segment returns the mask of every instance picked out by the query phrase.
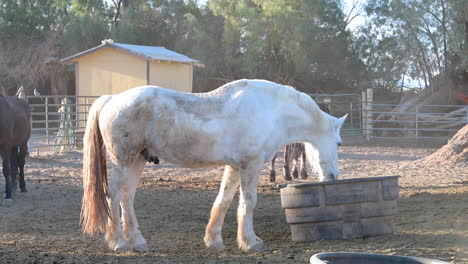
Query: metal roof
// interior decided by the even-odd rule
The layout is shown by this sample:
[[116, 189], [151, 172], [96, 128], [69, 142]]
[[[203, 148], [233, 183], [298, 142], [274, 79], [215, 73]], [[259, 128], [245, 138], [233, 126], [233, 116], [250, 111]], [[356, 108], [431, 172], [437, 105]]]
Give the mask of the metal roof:
[[61, 60], [62, 63], [67, 63], [75, 61], [77, 59], [87, 55], [98, 50], [105, 48], [113, 48], [142, 57], [143, 59], [151, 61], [155, 60], [168, 61], [178, 62], [183, 63], [190, 63], [199, 66], [203, 67], [204, 63], [200, 61], [191, 58], [185, 55], [169, 50], [164, 47], [135, 45], [119, 43], [114, 43], [110, 41], [103, 41], [103, 44], [85, 51], [76, 54]]

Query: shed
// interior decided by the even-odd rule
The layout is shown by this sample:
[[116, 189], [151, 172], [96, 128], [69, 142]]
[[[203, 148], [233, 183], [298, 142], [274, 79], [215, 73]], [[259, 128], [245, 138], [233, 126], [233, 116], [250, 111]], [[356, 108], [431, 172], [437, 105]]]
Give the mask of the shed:
[[63, 59], [62, 63], [75, 63], [76, 96], [100, 96], [106, 94], [116, 94], [137, 86], [146, 85], [156, 85], [162, 87], [184, 92], [192, 92], [193, 72], [193, 66], [204, 66], [202, 62], [162, 47], [152, 46], [146, 46], [115, 43], [111, 40], [104, 40], [101, 45]]

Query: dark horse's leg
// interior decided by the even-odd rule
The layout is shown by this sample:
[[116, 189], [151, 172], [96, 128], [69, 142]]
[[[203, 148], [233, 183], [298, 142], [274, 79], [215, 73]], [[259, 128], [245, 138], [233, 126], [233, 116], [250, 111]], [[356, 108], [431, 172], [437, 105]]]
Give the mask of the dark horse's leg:
[[290, 152], [291, 153], [291, 157], [290, 158], [293, 165], [293, 170], [292, 175], [293, 173], [293, 178], [296, 179], [299, 177], [298, 168], [299, 159], [300, 153], [300, 143], [295, 143], [291, 144], [292, 148]]
[[17, 188], [17, 184], [18, 164], [18, 145], [15, 145], [15, 146], [11, 148], [10, 155], [10, 169], [11, 175], [10, 173], [11, 182], [11, 186], [13, 194], [16, 190]]
[[308, 174], [306, 168], [306, 156], [305, 147], [304, 143], [301, 143], [300, 154], [301, 159], [302, 159], [301, 176], [302, 179], [306, 179], [308, 178]]
[[291, 181], [292, 179], [290, 173], [289, 164], [290, 164], [291, 146], [292, 145], [288, 144], [285, 149], [284, 156], [284, 176], [286, 181]]
[[275, 168], [276, 152], [271, 162], [270, 178], [270, 182], [275, 182], [276, 178]]
[[25, 159], [28, 154], [28, 148], [27, 143], [26, 143], [19, 145], [19, 155], [18, 159], [19, 171], [19, 183], [21, 192], [27, 192], [26, 185], [24, 177], [24, 173]]
[[4, 200], [4, 204], [9, 205], [11, 205], [12, 199], [11, 185], [10, 170], [10, 150], [7, 148], [5, 148], [1, 150], [1, 154], [3, 162], [3, 172], [5, 179], [5, 189]]

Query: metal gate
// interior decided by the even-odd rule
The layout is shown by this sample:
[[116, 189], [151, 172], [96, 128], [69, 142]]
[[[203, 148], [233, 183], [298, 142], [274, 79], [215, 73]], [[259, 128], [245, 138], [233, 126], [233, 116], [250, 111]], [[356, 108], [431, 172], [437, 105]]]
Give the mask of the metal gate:
[[363, 106], [362, 99], [360, 94], [308, 94], [318, 103], [324, 104], [329, 108], [330, 114], [336, 117], [340, 117], [348, 114], [347, 118], [341, 130], [341, 136], [363, 136], [363, 125], [362, 127], [363, 120]]
[[[376, 139], [380, 138], [385, 139], [399, 139], [403, 138], [408, 139], [449, 139], [462, 127], [468, 123], [468, 106], [460, 105], [406, 105], [384, 104], [370, 104], [368, 113], [367, 115], [369, 119], [366, 128], [367, 139]], [[398, 105], [400, 111], [395, 110]]]
[[39, 152], [51, 152], [58, 153], [66, 149], [71, 149], [79, 147], [82, 143], [82, 139], [89, 108], [97, 97], [95, 96], [67, 96], [29, 96], [26, 98], [31, 110], [31, 122], [32, 134], [29, 143], [29, 151], [39, 154]]

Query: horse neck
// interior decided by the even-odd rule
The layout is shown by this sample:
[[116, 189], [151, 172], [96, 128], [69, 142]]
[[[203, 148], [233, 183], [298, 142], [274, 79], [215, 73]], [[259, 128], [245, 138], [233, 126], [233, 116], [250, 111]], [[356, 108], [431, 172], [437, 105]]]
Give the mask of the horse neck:
[[331, 116], [322, 111], [318, 107], [316, 110], [313, 108], [301, 108], [301, 110], [297, 112], [289, 112], [284, 115], [284, 122], [282, 122], [284, 125], [286, 133], [285, 138], [285, 142], [282, 144], [289, 144], [295, 142], [310, 142], [314, 141], [314, 138], [320, 135], [329, 130], [329, 127], [331, 123]]

